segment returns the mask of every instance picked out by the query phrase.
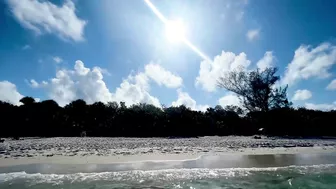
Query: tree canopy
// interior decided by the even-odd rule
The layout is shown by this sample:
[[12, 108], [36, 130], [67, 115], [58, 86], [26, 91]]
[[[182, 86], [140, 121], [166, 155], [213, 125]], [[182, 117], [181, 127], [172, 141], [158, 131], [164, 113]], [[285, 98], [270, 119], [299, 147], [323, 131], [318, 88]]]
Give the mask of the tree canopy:
[[209, 108], [204, 112], [192, 110], [183, 105], [178, 107], [158, 107], [148, 104], [137, 104], [127, 107], [124, 102], [110, 102], [106, 103], [98, 102], [87, 104], [84, 100], [80, 99], [71, 102], [64, 107], [60, 107], [54, 100], [46, 100], [38, 103], [31, 97], [24, 97], [19, 101], [23, 104], [19, 106], [0, 101], [0, 137], [12, 137], [16, 138], [27, 136], [53, 137], [60, 136], [81, 136], [83, 132], [87, 136], [124, 137], [192, 137], [217, 135], [221, 136], [230, 135], [250, 135], [259, 134], [258, 129], [263, 128], [263, 134], [277, 136], [336, 136], [334, 123], [336, 122], [336, 111], [325, 112], [317, 110], [310, 110], [303, 108], [292, 108], [290, 103], [287, 99], [287, 88], [275, 87], [276, 83], [280, 77], [275, 75], [277, 68], [268, 68], [264, 70], [248, 71], [241, 69], [226, 73], [218, 82], [219, 86], [235, 93], [240, 97], [246, 110], [236, 106], [229, 106], [223, 107], [219, 105]]
[[232, 106], [222, 107], [218, 105], [213, 108], [209, 108], [204, 112], [198, 111], [194, 111], [184, 106], [174, 107], [157, 107], [147, 104], [136, 104], [126, 108], [125, 103], [110, 102], [105, 104], [101, 102], [89, 104], [82, 100], [76, 100], [61, 108], [54, 100], [46, 100], [41, 102], [33, 102], [19, 106], [0, 101], [0, 137], [24, 137], [31, 136], [50, 137], [65, 136], [69, 137], [74, 136], [79, 136], [85, 131], [86, 136], [119, 137], [189, 137], [219, 135], [219, 136], [232, 135], [251, 135], [258, 134], [259, 128], [264, 128], [264, 134], [282, 136], [316, 136], [331, 135], [336, 136], [335, 128], [334, 124], [336, 120], [336, 111], [323, 112], [316, 110], [308, 110], [304, 108], [300, 108], [296, 109], [288, 107], [278, 108], [272, 108], [268, 111], [254, 111], [243, 114], [240, 107]]
[[253, 71], [248, 71], [241, 67], [237, 69], [226, 73], [218, 79], [218, 86], [234, 93], [237, 94], [245, 108], [250, 111], [268, 111], [271, 109], [277, 108], [290, 107], [291, 105], [287, 98], [287, 86], [283, 88], [280, 87], [278, 88], [275, 87], [276, 82], [279, 81], [280, 77], [275, 75], [277, 68], [267, 68], [263, 70], [258, 69]]

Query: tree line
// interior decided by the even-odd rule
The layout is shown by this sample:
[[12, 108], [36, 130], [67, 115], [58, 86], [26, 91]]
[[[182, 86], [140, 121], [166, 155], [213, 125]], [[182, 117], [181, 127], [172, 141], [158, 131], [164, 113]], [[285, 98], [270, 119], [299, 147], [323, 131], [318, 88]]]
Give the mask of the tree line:
[[276, 136], [336, 136], [335, 128], [336, 114], [334, 110], [326, 112], [301, 108], [293, 108], [287, 97], [287, 87], [274, 87], [279, 78], [276, 74], [277, 68], [268, 68], [264, 70], [247, 71], [243, 69], [238, 69], [224, 74], [218, 81], [218, 86], [237, 94], [241, 100], [243, 107], [233, 106], [222, 107], [218, 105], [213, 108], [209, 108], [204, 112], [192, 110], [183, 105], [176, 107], [158, 107], [148, 104], [137, 104], [127, 107], [124, 102], [113, 102], [105, 103], [99, 102], [88, 104], [80, 98], [61, 108], [54, 100], [46, 100], [36, 103], [33, 97], [24, 97], [20, 101], [23, 105], [17, 106], [0, 100], [0, 137], [14, 137], [14, 138], [31, 136], [50, 137], [62, 136], [66, 137], [79, 136], [85, 131], [86, 136], [113, 137], [183, 137], [241, 135], [249, 135], [262, 134]]

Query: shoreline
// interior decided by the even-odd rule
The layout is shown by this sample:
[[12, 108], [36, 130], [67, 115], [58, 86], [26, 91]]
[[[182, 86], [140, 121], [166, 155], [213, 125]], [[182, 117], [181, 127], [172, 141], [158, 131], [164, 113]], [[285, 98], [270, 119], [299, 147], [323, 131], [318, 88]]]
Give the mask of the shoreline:
[[196, 160], [204, 156], [221, 156], [244, 155], [279, 155], [302, 154], [317, 154], [336, 153], [336, 147], [292, 147], [290, 148], [256, 148], [234, 149], [225, 149], [221, 152], [188, 153], [173, 154], [171, 153], [152, 153], [148, 154], [126, 155], [112, 155], [102, 156], [96, 155], [80, 156], [82, 155], [69, 156], [55, 155], [51, 157], [41, 156], [30, 157], [10, 158], [0, 158], [0, 168], [3, 167], [23, 165], [36, 164], [69, 164], [73, 165], [90, 164], [109, 164], [126, 163], [149, 162], [181, 161]]
[[171, 139], [161, 138], [92, 138], [88, 137], [82, 138], [77, 137], [71, 138], [58, 137], [56, 138], [26, 138], [23, 140], [7, 140], [3, 143], [0, 143], [0, 167], [33, 164], [107, 164], [116, 163], [129, 163], [142, 161], [180, 161], [200, 158], [202, 156], [237, 155], [272, 154], [276, 155], [283, 154], [314, 154], [330, 152], [331, 153], [336, 153], [336, 139], [297, 139], [275, 138], [262, 137], [261, 139], [256, 139], [252, 137], [230, 136], [223, 137], [213, 136], [209, 137]]

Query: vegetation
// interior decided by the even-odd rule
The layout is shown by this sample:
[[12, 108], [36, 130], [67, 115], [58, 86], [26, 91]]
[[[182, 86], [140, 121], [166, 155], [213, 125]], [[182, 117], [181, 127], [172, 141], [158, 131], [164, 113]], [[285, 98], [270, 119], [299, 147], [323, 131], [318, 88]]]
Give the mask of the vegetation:
[[110, 102], [106, 104], [99, 102], [88, 104], [82, 100], [76, 100], [61, 108], [54, 100], [46, 100], [38, 103], [31, 97], [25, 97], [21, 100], [22, 106], [16, 106], [9, 103], [0, 101], [0, 137], [7, 137], [40, 136], [44, 137], [65, 136], [79, 136], [84, 133], [88, 136], [107, 136], [114, 137], [118, 136], [131, 137], [192, 137], [210, 135], [251, 135], [258, 134], [259, 128], [264, 128], [263, 133], [268, 135], [287, 136], [336, 136], [334, 123], [336, 122], [336, 111], [323, 112], [316, 110], [310, 110], [303, 108], [293, 109], [286, 96], [286, 88], [275, 89], [274, 85], [279, 78], [275, 74], [276, 68], [269, 68], [263, 71], [253, 71], [249, 72], [241, 70], [231, 72], [219, 79], [219, 86], [234, 92], [241, 98], [244, 109], [234, 106], [208, 108], [206, 112], [194, 111], [184, 106], [159, 108], [148, 104], [139, 104], [128, 107], [123, 103]]
[[255, 71], [246, 71], [242, 68], [223, 74], [225, 75], [218, 80], [218, 86], [227, 90], [235, 93], [239, 96], [241, 101], [243, 102], [243, 106], [248, 110], [252, 112], [257, 111], [261, 111], [266, 112], [270, 110], [270, 109], [291, 107], [291, 103], [287, 100], [287, 85], [284, 89], [280, 87], [278, 88], [275, 87], [276, 82], [279, 81], [280, 77], [275, 75], [277, 68], [273, 68], [271, 67], [261, 71], [258, 69]]
[[179, 137], [191, 137], [209, 135], [252, 135], [257, 134], [259, 128], [264, 128], [265, 134], [272, 135], [309, 136], [336, 135], [334, 123], [336, 122], [336, 111], [325, 112], [314, 110], [308, 110], [304, 108], [295, 109], [287, 107], [283, 108], [275, 108], [266, 112], [260, 111], [249, 112], [243, 116], [240, 108], [231, 106], [223, 108], [219, 105], [214, 108], [208, 108], [206, 112], [193, 111], [183, 106], [178, 107], [158, 108], [152, 105], [144, 104], [134, 105], [128, 108], [122, 103], [113, 102], [106, 104], [99, 102], [89, 105], [82, 100], [77, 100], [72, 102], [64, 107], [60, 107], [54, 100], [47, 100], [46, 101], [29, 103], [17, 106], [4, 102], [0, 102], [0, 117], [1, 121], [0, 128], [0, 137], [7, 137], [40, 136], [46, 137], [59, 136], [80, 136], [81, 131], [86, 131], [86, 136], [116, 136], [139, 137], [166, 137], [170, 136]]

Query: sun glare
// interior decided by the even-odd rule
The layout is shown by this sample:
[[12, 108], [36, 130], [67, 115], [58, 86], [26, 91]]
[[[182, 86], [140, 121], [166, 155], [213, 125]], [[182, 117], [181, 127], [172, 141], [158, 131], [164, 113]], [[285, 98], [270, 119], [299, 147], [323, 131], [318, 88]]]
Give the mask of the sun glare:
[[210, 59], [186, 38], [186, 31], [183, 22], [179, 20], [169, 20], [156, 8], [154, 4], [152, 4], [150, 0], [144, 0], [144, 1], [153, 12], [165, 25], [166, 31], [166, 35], [167, 39], [171, 42], [177, 42], [184, 43], [205, 60], [211, 61], [211, 59]]
[[174, 43], [183, 41], [183, 40], [185, 37], [185, 28], [183, 22], [180, 20], [170, 20], [166, 22], [165, 30], [166, 34], [166, 36], [169, 41]]

